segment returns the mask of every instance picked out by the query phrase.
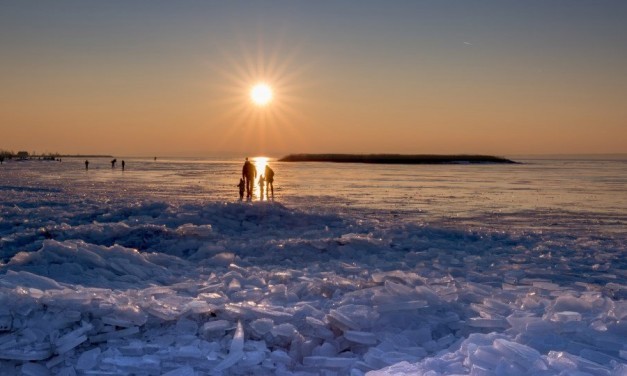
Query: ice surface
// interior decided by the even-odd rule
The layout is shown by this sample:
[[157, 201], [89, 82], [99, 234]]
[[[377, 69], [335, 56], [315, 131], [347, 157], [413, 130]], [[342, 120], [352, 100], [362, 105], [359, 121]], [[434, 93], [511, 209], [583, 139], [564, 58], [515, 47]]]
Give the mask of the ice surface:
[[296, 327], [293, 324], [289, 323], [284, 323], [275, 326], [271, 329], [271, 333], [275, 336], [280, 336], [292, 338], [296, 335], [297, 331]]
[[557, 312], [553, 314], [552, 321], [564, 322], [577, 321], [581, 321], [582, 316], [579, 312], [565, 311], [560, 311], [562, 312]]
[[98, 363], [98, 357], [100, 356], [101, 352], [100, 348], [97, 347], [90, 350], [83, 352], [79, 357], [77, 361], [76, 368], [80, 370], [89, 370], [95, 368]]
[[352, 358], [334, 357], [311, 356], [303, 358], [303, 365], [308, 366], [313, 366], [323, 368], [346, 368], [351, 366], [356, 360]]
[[388, 312], [399, 311], [412, 310], [429, 307], [428, 306], [427, 302], [422, 300], [412, 300], [414, 301], [396, 302], [392, 302], [376, 306], [377, 312]]
[[337, 327], [355, 330], [370, 328], [378, 317], [378, 314], [374, 311], [372, 307], [364, 305], [358, 305], [348, 304], [342, 306], [337, 309], [330, 310], [328, 317], [329, 321], [336, 325]]
[[56, 346], [56, 353], [61, 354], [73, 349], [87, 340], [85, 333], [93, 329], [93, 325], [88, 323], [84, 323], [81, 327], [74, 330], [66, 334], [54, 341], [54, 345]]
[[226, 370], [234, 365], [244, 357], [243, 346], [244, 348], [244, 335], [243, 328], [241, 322], [238, 322], [236, 331], [231, 342], [229, 350], [228, 356], [219, 363], [214, 369], [214, 371], [218, 372]]
[[[11, 284], [18, 284], [22, 287], [34, 288], [40, 290], [48, 290], [55, 289], [62, 290], [64, 286], [62, 286], [54, 280], [50, 278], [25, 271], [14, 272], [13, 270], [8, 269], [3, 278], [4, 283]], [[20, 258], [21, 255], [17, 254], [15, 258]], [[9, 266], [13, 264], [10, 261]]]
[[[600, 234], [567, 228], [557, 231], [472, 229], [455, 223], [442, 226], [403, 220], [384, 210], [333, 207], [329, 210], [286, 206], [278, 202], [219, 202], [177, 199], [178, 195], [156, 197], [136, 191], [134, 195], [99, 190], [76, 179], [67, 184], [42, 177], [3, 175], [0, 227], [0, 374], [65, 375], [149, 375], [258, 374], [305, 375], [310, 374], [393, 375], [618, 375], [627, 374], [627, 286], [626, 237], [622, 232]], [[189, 187], [181, 187], [180, 197], [192, 194]], [[537, 212], [529, 212], [529, 221], [541, 220]], [[57, 185], [56, 191], [45, 190], [48, 184]]]
[[48, 376], [50, 375], [50, 371], [44, 366], [39, 364], [33, 363], [25, 363], [21, 368], [21, 372], [23, 375], [32, 376]]
[[509, 325], [506, 320], [502, 318], [500, 319], [478, 318], [470, 318], [468, 324], [468, 325], [472, 327], [483, 328], [507, 328]]
[[373, 345], [377, 343], [377, 338], [373, 333], [348, 330], [344, 332], [344, 337], [348, 340], [356, 343], [368, 345]]
[[225, 331], [233, 327], [232, 323], [226, 320], [214, 320], [205, 323], [200, 329], [200, 333], [206, 338], [215, 336], [220, 337], [224, 334]]
[[95, 343], [102, 342], [114, 339], [121, 338], [138, 333], [140, 329], [137, 327], [132, 327], [124, 329], [105, 332], [89, 337], [90, 343]]
[[0, 332], [6, 332], [11, 330], [12, 328], [12, 316], [7, 313], [2, 314], [4, 315], [0, 315]]
[[194, 376], [196, 375], [193, 368], [189, 366], [185, 366], [178, 368], [165, 373], [161, 376]]
[[259, 336], [263, 336], [264, 335], [272, 330], [274, 326], [274, 322], [270, 319], [266, 318], [260, 318], [262, 319], [257, 319], [251, 322], [251, 327], [255, 334]]

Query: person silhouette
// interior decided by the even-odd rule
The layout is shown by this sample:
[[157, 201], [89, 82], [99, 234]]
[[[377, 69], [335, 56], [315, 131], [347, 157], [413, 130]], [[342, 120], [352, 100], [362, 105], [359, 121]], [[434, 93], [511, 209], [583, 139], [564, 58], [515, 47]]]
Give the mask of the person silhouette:
[[270, 165], [266, 164], [264, 174], [265, 174], [266, 188], [266, 194], [270, 194], [270, 190], [271, 191], [271, 195], [274, 196], [273, 188], [274, 172], [269, 166]]
[[242, 176], [245, 180], [247, 194], [247, 198], [251, 198], [254, 187], [254, 181], [257, 175], [257, 171], [255, 166], [248, 160], [248, 157], [246, 157], [244, 165], [242, 169]]
[[236, 186], [239, 188], [239, 192], [240, 200], [242, 200], [244, 195], [245, 187], [245, 182], [243, 178], [240, 178], [239, 184]]
[[260, 199], [263, 200], [265, 180], [264, 175], [261, 175], [258, 182], [260, 189]]
[[121, 162], [121, 166], [123, 171], [125, 170], [125, 162], [123, 159]]
[[117, 161], [117, 159], [113, 159], [112, 161], [111, 159], [111, 167], [114, 168], [115, 168], [115, 164]]
[[85, 160], [84, 164], [85, 162], [85, 169], [88, 170], [89, 166], [89, 161], [87, 160]]

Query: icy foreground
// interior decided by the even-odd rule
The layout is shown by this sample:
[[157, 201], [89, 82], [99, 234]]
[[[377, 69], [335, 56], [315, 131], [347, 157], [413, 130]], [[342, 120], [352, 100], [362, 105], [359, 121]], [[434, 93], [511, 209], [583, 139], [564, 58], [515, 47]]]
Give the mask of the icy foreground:
[[55, 190], [3, 187], [0, 222], [0, 375], [201, 375], [205, 374], [356, 375], [627, 375], [627, 244], [623, 234], [603, 237], [575, 234], [476, 232], [399, 223], [391, 220], [364, 220], [346, 215], [313, 213], [288, 208], [277, 203], [186, 203], [131, 200], [122, 196], [113, 200], [92, 200]]

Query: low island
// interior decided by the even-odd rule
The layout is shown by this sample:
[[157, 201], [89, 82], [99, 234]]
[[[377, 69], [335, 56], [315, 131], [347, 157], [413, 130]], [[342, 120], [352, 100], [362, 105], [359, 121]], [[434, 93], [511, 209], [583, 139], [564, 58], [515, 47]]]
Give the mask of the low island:
[[381, 154], [291, 154], [279, 159], [280, 162], [324, 162], [347, 163], [362, 163], [385, 164], [477, 164], [481, 163], [500, 164], [512, 164], [516, 162], [505, 158], [485, 155], [421, 155]]

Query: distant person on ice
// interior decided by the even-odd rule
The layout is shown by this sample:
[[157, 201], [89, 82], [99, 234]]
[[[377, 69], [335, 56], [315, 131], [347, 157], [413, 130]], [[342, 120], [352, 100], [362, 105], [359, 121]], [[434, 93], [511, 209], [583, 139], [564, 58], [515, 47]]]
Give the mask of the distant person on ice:
[[274, 171], [270, 168], [268, 164], [266, 164], [264, 174], [265, 174], [266, 188], [266, 194], [270, 194], [270, 191], [272, 196], [274, 196], [273, 187], [273, 183]]
[[112, 161], [111, 159], [111, 167], [114, 168], [115, 168], [115, 164], [117, 161], [117, 159], [113, 159]]
[[125, 162], [123, 159], [121, 162], [122, 169], [124, 172], [125, 168]]
[[245, 183], [244, 178], [240, 178], [239, 184], [237, 185], [239, 189], [239, 193], [240, 199], [241, 201], [243, 199], [245, 188]]
[[254, 181], [257, 175], [256, 167], [249, 161], [247, 156], [242, 171], [242, 176], [245, 180], [247, 193], [247, 198], [251, 198], [254, 186]]
[[87, 160], [85, 160], [84, 164], [85, 162], [85, 169], [88, 170], [89, 166], [89, 161]]

